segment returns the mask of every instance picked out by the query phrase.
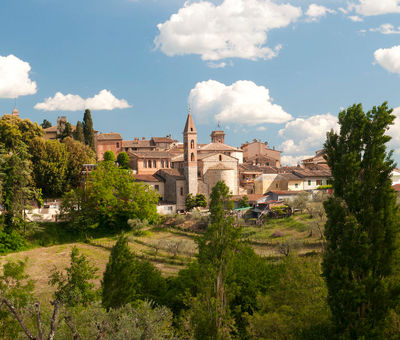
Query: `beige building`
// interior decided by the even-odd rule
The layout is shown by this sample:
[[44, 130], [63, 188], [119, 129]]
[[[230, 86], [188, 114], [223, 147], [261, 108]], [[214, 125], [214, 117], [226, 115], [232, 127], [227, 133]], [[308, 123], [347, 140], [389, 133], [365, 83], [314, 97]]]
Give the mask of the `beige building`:
[[141, 174], [152, 175], [158, 171], [158, 170], [171, 168], [171, 153], [167, 151], [139, 151], [137, 152], [128, 152], [129, 158], [130, 158], [129, 165], [137, 174]]
[[270, 149], [267, 142], [262, 142], [259, 140], [254, 139], [251, 143], [247, 142], [241, 146], [243, 153], [244, 162], [254, 164], [252, 165], [266, 166], [281, 167], [281, 151], [275, 150], [275, 148]]
[[120, 134], [118, 133], [101, 133], [95, 137], [95, 145], [97, 157], [98, 161], [102, 161], [104, 157], [104, 153], [107, 151], [112, 151], [116, 157], [122, 150], [122, 138]]

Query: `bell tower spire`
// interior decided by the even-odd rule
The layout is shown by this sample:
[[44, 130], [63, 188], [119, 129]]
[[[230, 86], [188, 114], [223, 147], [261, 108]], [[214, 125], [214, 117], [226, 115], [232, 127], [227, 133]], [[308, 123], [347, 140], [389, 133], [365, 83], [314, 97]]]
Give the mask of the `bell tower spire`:
[[186, 181], [187, 191], [188, 194], [196, 195], [198, 192], [198, 177], [197, 173], [198, 169], [197, 158], [197, 133], [189, 107], [189, 111], [183, 133], [184, 147], [184, 173]]

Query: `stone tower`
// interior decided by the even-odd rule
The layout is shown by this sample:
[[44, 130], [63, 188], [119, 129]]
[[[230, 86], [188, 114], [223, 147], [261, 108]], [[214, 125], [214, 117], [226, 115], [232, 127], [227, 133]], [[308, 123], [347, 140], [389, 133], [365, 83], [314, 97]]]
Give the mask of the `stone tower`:
[[198, 180], [197, 147], [197, 132], [191, 115], [189, 112], [183, 134], [184, 146], [184, 174], [186, 181], [187, 194], [191, 193], [192, 195], [196, 195], [198, 192]]
[[225, 134], [224, 131], [220, 130], [215, 130], [217, 131], [212, 131], [211, 136], [211, 142], [214, 143], [224, 143]]

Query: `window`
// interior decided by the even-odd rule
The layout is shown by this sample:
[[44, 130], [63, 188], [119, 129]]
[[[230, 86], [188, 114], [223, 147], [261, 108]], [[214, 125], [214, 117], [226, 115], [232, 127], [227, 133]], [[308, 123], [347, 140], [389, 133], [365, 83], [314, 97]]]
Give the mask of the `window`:
[[146, 168], [147, 168], [147, 161], [145, 160], [143, 160], [143, 167]]
[[183, 187], [180, 187], [180, 195], [183, 196]]
[[190, 131], [193, 131], [193, 128], [191, 126]]
[[298, 188], [298, 183], [295, 183], [295, 188]]
[[191, 149], [195, 148], [194, 147], [194, 140], [191, 140]]
[[153, 160], [153, 168], [157, 168], [157, 164], [156, 160]]
[[322, 180], [316, 180], [316, 185], [319, 185], [317, 186], [322, 185]]
[[155, 190], [159, 191], [159, 185], [155, 185]]
[[[168, 168], [169, 167], [169, 163], [167, 159], [166, 164], [166, 166], [164, 167]], [[172, 163], [171, 166], [172, 168]]]
[[148, 167], [151, 168], [152, 166], [151, 167], [152, 163], [151, 160], [148, 160]]
[[161, 168], [164, 168], [164, 160], [161, 160]]
[[191, 153], [191, 161], [195, 161], [195, 158], [194, 153]]
[[119, 149], [119, 145], [120, 145], [118, 141], [116, 144], [117, 149], [118, 147]]
[[279, 186], [278, 182], [277, 184], [276, 182], [276, 188], [280, 187]]
[[222, 155], [219, 155], [219, 161], [222, 161]]
[[308, 186], [311, 186], [311, 180], [308, 180]]

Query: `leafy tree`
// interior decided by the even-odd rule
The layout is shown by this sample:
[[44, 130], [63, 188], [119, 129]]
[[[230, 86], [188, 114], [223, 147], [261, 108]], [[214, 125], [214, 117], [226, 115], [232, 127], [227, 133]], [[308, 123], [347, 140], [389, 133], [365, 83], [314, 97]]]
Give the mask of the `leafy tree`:
[[281, 268], [281, 273], [278, 279], [270, 282], [268, 289], [264, 294], [259, 296], [257, 306], [259, 310], [248, 317], [249, 323], [248, 329], [252, 338], [273, 339], [301, 339], [308, 340], [332, 339], [329, 307], [327, 303], [327, 291], [323, 277], [321, 275], [320, 258], [307, 258], [301, 259], [295, 256], [290, 256], [284, 258]]
[[3, 265], [3, 273], [0, 277], [0, 339], [15, 339], [19, 336], [20, 328], [18, 322], [6, 307], [4, 298], [18, 311], [23, 311], [33, 300], [33, 294], [34, 284], [25, 273], [26, 261], [19, 261], [17, 262], [8, 262]]
[[106, 162], [115, 162], [115, 155], [113, 151], [109, 150], [105, 152], [103, 156], [103, 160]]
[[94, 134], [93, 123], [90, 110], [86, 109], [84, 113], [83, 122], [83, 130], [85, 142], [86, 146], [87, 145], [93, 150], [95, 150], [95, 143]]
[[206, 198], [204, 194], [197, 194], [195, 197], [195, 201], [196, 207], [203, 207], [203, 208], [207, 207], [208, 203]]
[[220, 181], [212, 188], [210, 204], [210, 223], [203, 237], [197, 240], [199, 252], [198, 259], [203, 279], [201, 283], [202, 289], [200, 293], [193, 301], [192, 307], [195, 311], [192, 321], [194, 324], [196, 338], [203, 337], [207, 337], [217, 339], [229, 339], [234, 328], [234, 322], [231, 315], [227, 293], [227, 277], [234, 253], [240, 248], [239, 239], [241, 234], [240, 229], [234, 228], [234, 219], [230, 214], [233, 204], [230, 198], [229, 189], [224, 182]]
[[76, 141], [68, 137], [63, 140], [63, 144], [64, 144], [68, 153], [67, 177], [67, 181], [71, 189], [79, 185], [79, 180], [80, 174], [82, 170], [83, 164], [91, 164], [95, 163], [95, 155], [94, 151], [87, 146], [78, 141]]
[[50, 285], [55, 286], [57, 289], [54, 294], [54, 298], [61, 303], [67, 306], [72, 307], [79, 305], [87, 306], [89, 303], [93, 302], [96, 296], [93, 281], [96, 277], [96, 273], [98, 269], [89, 263], [85, 255], [80, 255], [78, 248], [74, 246], [71, 251], [71, 256], [70, 267], [65, 269], [66, 275], [62, 272], [58, 271], [54, 268], [49, 281]]
[[71, 138], [73, 134], [72, 129], [72, 127], [70, 123], [69, 122], [65, 122], [64, 127], [59, 136], [56, 136], [61, 140], [59, 141], [63, 141], [65, 138], [69, 137]]
[[186, 196], [185, 201], [186, 209], [190, 211], [191, 210], [195, 207], [195, 197], [190, 193]]
[[40, 126], [44, 129], [51, 127], [52, 127], [52, 126], [51, 122], [46, 119], [45, 118]]
[[120, 307], [128, 303], [132, 303], [138, 300], [142, 300], [149, 299], [158, 302], [163, 298], [166, 286], [165, 281], [161, 276], [160, 271], [153, 266], [150, 262], [137, 259], [133, 252], [129, 249], [127, 237], [121, 236], [113, 248], [111, 252], [110, 258], [105, 270], [102, 282], [102, 304], [107, 309]]
[[198, 194], [195, 196], [189, 193], [186, 197], [185, 200], [185, 204], [188, 211], [192, 210], [193, 208], [200, 207], [207, 207], [207, 201], [206, 197], [202, 194]]
[[330, 132], [325, 143], [325, 149], [327, 162], [332, 172], [333, 196], [323, 203], [327, 214], [327, 222], [325, 227], [326, 247], [324, 254], [323, 271], [328, 288], [328, 300], [339, 337], [350, 338], [382, 338], [380, 323], [386, 318], [389, 308], [399, 295], [399, 281], [392, 278], [397, 269], [397, 260], [399, 229], [399, 217], [396, 202], [396, 196], [393, 190], [390, 175], [395, 166], [386, 145], [390, 138], [385, 134], [395, 118], [385, 103], [364, 114], [361, 104], [354, 105], [339, 113], [340, 134]]
[[128, 154], [125, 152], [120, 152], [117, 157], [117, 161], [120, 167], [124, 169], [129, 169], [129, 165], [128, 164], [130, 159], [129, 158]]
[[81, 121], [78, 121], [76, 125], [76, 128], [74, 134], [74, 138], [75, 140], [80, 142], [84, 144], [85, 144], [85, 140], [83, 126]]
[[33, 169], [33, 177], [37, 187], [41, 189], [44, 196], [47, 197], [60, 197], [66, 189], [68, 171], [68, 161], [69, 155], [65, 145], [56, 140], [47, 140], [37, 137], [32, 140], [30, 144], [30, 151], [32, 159]]
[[249, 196], [245, 195], [239, 200], [238, 205], [239, 203], [239, 208], [245, 208], [250, 206], [248, 202], [248, 197]]

